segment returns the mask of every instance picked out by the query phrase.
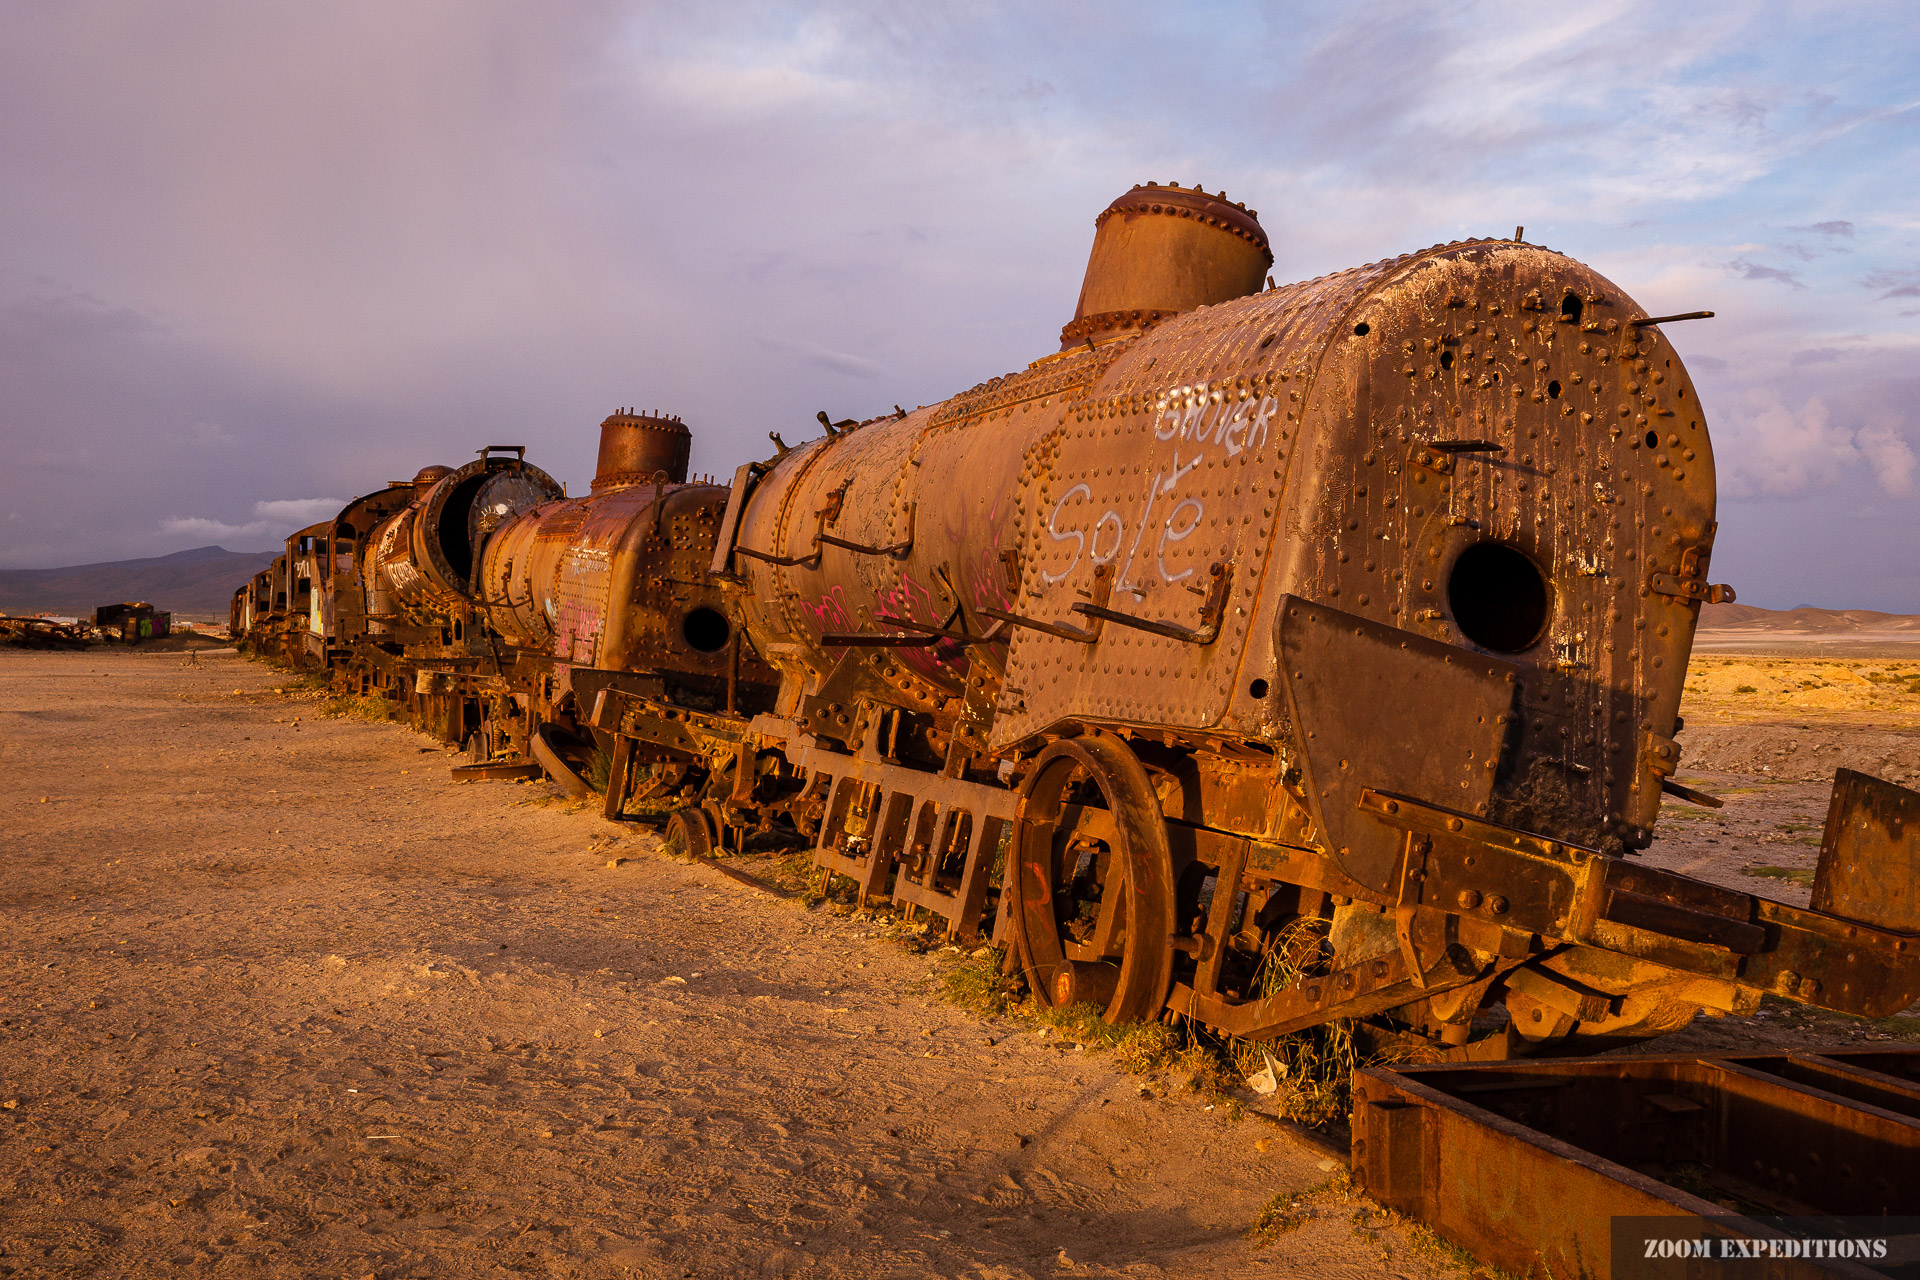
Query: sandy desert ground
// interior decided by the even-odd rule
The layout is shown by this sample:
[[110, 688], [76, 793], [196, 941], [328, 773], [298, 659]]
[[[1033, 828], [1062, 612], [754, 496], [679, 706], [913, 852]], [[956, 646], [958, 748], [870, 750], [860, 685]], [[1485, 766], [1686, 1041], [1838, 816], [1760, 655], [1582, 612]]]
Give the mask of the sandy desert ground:
[[[982, 1020], [940, 1000], [930, 979], [960, 956], [905, 948], [878, 925], [756, 893], [530, 785], [450, 785], [445, 754], [402, 727], [321, 717], [271, 669], [233, 656], [97, 651], [73, 654], [0, 653], [0, 820], [10, 848], [0, 918], [0, 1274], [21, 1276], [564, 1277], [1211, 1277], [1461, 1275], [1458, 1259], [1339, 1188], [1339, 1164], [1261, 1120], [1007, 1019]], [[1295, 1229], [1261, 1245], [1244, 1234], [1274, 1196], [1304, 1192]]]
[[[1806, 906], [1836, 768], [1849, 766], [1907, 786], [1920, 787], [1920, 646], [1911, 633], [1870, 631], [1845, 635], [1703, 632], [1691, 663], [1683, 702], [1682, 763], [1675, 780], [1725, 800], [1718, 810], [1666, 800], [1647, 862], [1764, 897]], [[1770, 1001], [1755, 1019], [1698, 1020], [1687, 1030], [1654, 1043], [1661, 1049], [1711, 1050], [1810, 1044], [1868, 1044], [1883, 1040], [1920, 1042], [1920, 1006], [1879, 1024]]]

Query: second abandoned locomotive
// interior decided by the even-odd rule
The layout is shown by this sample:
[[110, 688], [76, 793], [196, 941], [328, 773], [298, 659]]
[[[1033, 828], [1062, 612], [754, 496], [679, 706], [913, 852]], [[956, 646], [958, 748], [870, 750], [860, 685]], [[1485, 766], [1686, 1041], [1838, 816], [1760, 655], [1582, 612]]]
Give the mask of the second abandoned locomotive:
[[[852, 424], [738, 470], [730, 486], [685, 484], [684, 428], [658, 415], [609, 418], [593, 495], [567, 500], [544, 474], [498, 451], [422, 486], [326, 583], [372, 604], [258, 611], [259, 586], [236, 595], [236, 627], [409, 698], [449, 736], [566, 774], [566, 736], [595, 737], [612, 755], [607, 811], [619, 815], [637, 784], [680, 803], [673, 831], [698, 850], [754, 830], [794, 831], [829, 873], [1010, 943], [1042, 1000], [1097, 1002], [1114, 1021], [1177, 1012], [1255, 1039], [1345, 1017], [1434, 1052], [1488, 1056], [1656, 1036], [1708, 1011], [1750, 1010], [1765, 992], [1856, 1013], [1893, 1013], [1920, 995], [1911, 912], [1799, 910], [1638, 865], [1678, 759], [1678, 707], [1700, 601], [1731, 596], [1706, 581], [1716, 524], [1712, 452], [1692, 384], [1654, 320], [1590, 268], [1518, 240], [1457, 242], [1291, 286], [1261, 287], [1272, 256], [1254, 213], [1201, 190], [1147, 184], [1102, 214], [1079, 304], [1055, 353], [939, 404]], [[1907, 794], [1867, 779], [1837, 798], [1815, 903], [1871, 901], [1855, 881], [1913, 861], [1897, 825], [1871, 825]]]

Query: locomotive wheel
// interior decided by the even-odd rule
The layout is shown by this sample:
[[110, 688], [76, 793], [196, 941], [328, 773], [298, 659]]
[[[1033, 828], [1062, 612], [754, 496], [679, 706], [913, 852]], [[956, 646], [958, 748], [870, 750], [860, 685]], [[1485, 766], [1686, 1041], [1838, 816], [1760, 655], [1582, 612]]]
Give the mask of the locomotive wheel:
[[1171, 863], [1162, 810], [1145, 769], [1124, 742], [1104, 734], [1061, 740], [1041, 751], [1020, 792], [1004, 892], [1015, 894], [1010, 921], [1028, 981], [1040, 1001], [1055, 1008], [1086, 1000], [1103, 1005], [1103, 1020], [1114, 1024], [1155, 1017], [1165, 1002], [1172, 971], [1173, 893]]
[[702, 811], [706, 814], [710, 829], [713, 833], [715, 846], [722, 852], [727, 852], [727, 844], [729, 828], [725, 809], [718, 801], [708, 800], [701, 805]]
[[710, 857], [713, 849], [713, 831], [710, 817], [701, 809], [689, 808], [676, 811], [669, 817], [664, 838], [669, 849], [677, 849], [691, 857]]

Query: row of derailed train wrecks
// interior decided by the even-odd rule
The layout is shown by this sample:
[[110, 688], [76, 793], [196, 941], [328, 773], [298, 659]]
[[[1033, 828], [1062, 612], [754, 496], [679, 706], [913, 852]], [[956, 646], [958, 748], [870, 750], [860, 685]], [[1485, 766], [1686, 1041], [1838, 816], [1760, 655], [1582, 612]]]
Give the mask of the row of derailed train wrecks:
[[825, 434], [738, 468], [729, 485], [688, 480], [690, 432], [672, 415], [622, 411], [605, 419], [592, 492], [572, 498], [515, 445], [372, 492], [289, 540], [285, 556], [234, 595], [232, 631], [258, 650], [331, 675], [340, 689], [402, 701], [423, 727], [471, 749], [470, 777], [543, 769], [580, 790], [593, 749], [610, 757], [606, 813], [664, 812], [673, 838], [696, 854], [784, 835], [863, 894], [935, 913], [961, 938], [992, 933], [1045, 1003], [1094, 1002], [1112, 1022], [1178, 1014], [1251, 1041], [1354, 1018], [1376, 1042], [1431, 1061], [1577, 1052], [1655, 1037], [1707, 1012], [1751, 1011], [1766, 994], [1853, 1014], [1886, 1017], [1920, 998], [1914, 793], [1855, 774], [1837, 783], [1811, 909], [1797, 909], [1641, 865], [1663, 795], [1714, 803], [1673, 783], [1681, 689], [1700, 603], [1732, 597], [1706, 578], [1716, 527], [1714, 466], [1704, 411], [1659, 321], [1582, 263], [1517, 239], [1453, 242], [1295, 285], [1271, 286], [1269, 242], [1253, 211], [1197, 188], [1145, 184], [1101, 213], [1079, 306], [1056, 351], [942, 402], [859, 422], [820, 415]]

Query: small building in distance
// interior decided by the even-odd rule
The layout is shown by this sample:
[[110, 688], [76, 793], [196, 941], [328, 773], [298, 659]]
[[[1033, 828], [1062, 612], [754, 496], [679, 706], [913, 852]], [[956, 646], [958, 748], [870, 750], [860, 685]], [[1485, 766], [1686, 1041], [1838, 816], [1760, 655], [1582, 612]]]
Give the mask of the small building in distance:
[[171, 613], [157, 610], [151, 604], [144, 602], [124, 602], [99, 606], [94, 612], [94, 627], [103, 634], [116, 634], [129, 645], [147, 639], [166, 637], [170, 632]]

